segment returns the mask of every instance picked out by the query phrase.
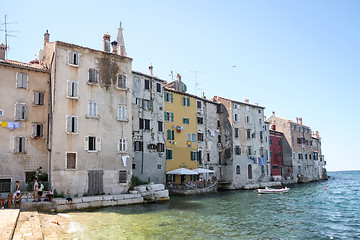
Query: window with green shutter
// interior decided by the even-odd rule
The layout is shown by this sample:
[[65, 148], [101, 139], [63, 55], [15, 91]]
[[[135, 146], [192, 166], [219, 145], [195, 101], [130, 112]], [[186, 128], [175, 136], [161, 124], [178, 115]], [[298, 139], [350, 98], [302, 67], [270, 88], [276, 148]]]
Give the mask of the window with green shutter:
[[189, 124], [189, 118], [183, 118], [183, 123], [185, 124]]

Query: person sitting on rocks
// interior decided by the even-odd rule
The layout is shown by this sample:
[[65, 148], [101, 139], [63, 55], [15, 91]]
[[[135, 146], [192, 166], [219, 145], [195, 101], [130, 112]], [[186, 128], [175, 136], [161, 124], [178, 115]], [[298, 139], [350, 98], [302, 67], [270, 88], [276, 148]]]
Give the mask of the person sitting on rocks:
[[12, 193], [9, 193], [7, 199], [7, 207], [11, 207], [12, 206], [12, 202], [13, 198], [11, 194]]
[[52, 202], [52, 200], [54, 196], [54, 191], [52, 189], [52, 187], [46, 196], [48, 201], [51, 202]]
[[18, 191], [18, 194], [17, 192], [14, 200], [15, 204], [15, 208], [16, 208], [18, 204], [19, 208], [21, 208], [21, 200], [22, 198], [20, 193]]
[[67, 201], [66, 205], [67, 204], [71, 203], [69, 204], [73, 205], [73, 204], [71, 196], [69, 188], [68, 190], [65, 198]]
[[5, 200], [6, 199], [2, 198], [1, 194], [0, 196], [0, 203], [2, 210], [4, 208]]

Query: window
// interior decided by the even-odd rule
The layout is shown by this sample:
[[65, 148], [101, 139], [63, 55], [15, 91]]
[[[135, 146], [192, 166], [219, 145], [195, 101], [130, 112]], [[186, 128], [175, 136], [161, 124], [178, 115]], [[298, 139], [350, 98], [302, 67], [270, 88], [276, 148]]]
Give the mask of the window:
[[221, 135], [218, 135], [218, 143], [221, 143]]
[[94, 118], [98, 117], [98, 104], [94, 102], [89, 102], [88, 105], [88, 113], [87, 117], [94, 117]]
[[187, 136], [187, 142], [191, 142], [191, 133], [188, 133]]
[[78, 98], [79, 87], [78, 82], [74, 81], [67, 81], [67, 97], [72, 98]]
[[150, 88], [150, 80], [146, 79], [144, 79], [144, 89], [149, 90]]
[[207, 153], [207, 161], [210, 162], [210, 153]]
[[204, 135], [205, 134], [201, 133], [196, 134], [198, 135], [198, 141], [201, 142], [203, 141], [203, 137]]
[[298, 159], [303, 159], [303, 157], [302, 153], [298, 153]]
[[312, 155], [310, 153], [309, 155], [309, 159], [311, 160], [312, 159]]
[[202, 150], [199, 150], [197, 153], [197, 157], [200, 164], [202, 163]]
[[89, 76], [88, 83], [93, 84], [98, 84], [98, 70], [93, 68], [89, 68]]
[[168, 160], [172, 160], [173, 158], [173, 150], [171, 149], [167, 149], [166, 152], [166, 159]]
[[66, 169], [76, 169], [77, 161], [77, 153], [72, 153], [74, 152], [70, 153], [69, 152], [67, 153], [66, 154]]
[[28, 83], [28, 76], [27, 74], [18, 72], [16, 76], [16, 87], [18, 88], [22, 88], [27, 89]]
[[151, 130], [150, 129], [150, 120], [148, 119], [144, 119], [140, 118], [139, 121], [139, 129]]
[[41, 106], [45, 105], [44, 104], [44, 93], [42, 92], [34, 92], [34, 105]]
[[158, 121], [158, 130], [159, 132], [163, 132], [163, 122], [162, 121]]
[[201, 102], [202, 101], [197, 101], [197, 108], [200, 109], [201, 109], [202, 106], [200, 105], [202, 105]]
[[127, 76], [123, 74], [118, 74], [117, 81], [117, 87], [122, 89], [126, 89], [126, 84]]
[[68, 57], [69, 55], [68, 62], [71, 66], [72, 65], [78, 66], [79, 64], [79, 53], [75, 52], [71, 52], [70, 50]]
[[147, 148], [150, 150], [156, 150], [157, 149], [157, 145], [155, 144], [148, 144]]
[[247, 138], [250, 139], [251, 137], [250, 129], [247, 129]]
[[0, 192], [2, 193], [7, 192], [11, 192], [11, 179], [0, 179]]
[[169, 130], [171, 129], [167, 130], [167, 140], [174, 140], [174, 130]]
[[305, 155], [305, 159], [307, 159], [308, 158], [306, 153]]
[[240, 146], [235, 146], [235, 154], [237, 155], [241, 155], [241, 150]]
[[118, 108], [118, 120], [122, 121], [126, 121], [127, 119], [127, 107], [122, 105], [119, 105]]
[[270, 151], [270, 156], [272, 159], [272, 151]]
[[197, 117], [197, 123], [199, 124], [203, 124], [203, 117]]
[[217, 124], [217, 128], [220, 128], [220, 121], [218, 119]]
[[190, 106], [190, 98], [188, 97], [183, 97], [183, 106], [187, 106], [186, 107]]
[[261, 110], [259, 109], [258, 108], [258, 113], [261, 114]]
[[127, 152], [127, 140], [124, 138], [118, 138], [118, 152], [123, 153]]
[[185, 118], [184, 116], [183, 121], [184, 124], [189, 124], [189, 118]]
[[197, 161], [197, 152], [195, 151], [191, 151], [191, 160], [193, 161]]
[[196, 134], [194, 132], [192, 135], [192, 142], [194, 142], [195, 144], [196, 140]]
[[36, 171], [27, 171], [29, 172], [25, 172], [25, 183], [32, 183], [34, 179], [36, 176]]
[[134, 141], [134, 151], [143, 151], [143, 143], [140, 141]]
[[33, 123], [33, 133], [32, 137], [34, 138], [39, 137], [43, 137], [43, 124], [39, 123]]
[[263, 133], [264, 132], [260, 131], [260, 140], [263, 140]]
[[123, 171], [119, 171], [119, 183], [127, 183], [127, 171], [125, 170], [121, 170]]
[[27, 116], [27, 107], [25, 103], [16, 103], [15, 106], [15, 120], [26, 120]]
[[279, 156], [281, 159], [281, 152], [279, 152]]
[[3, 116], [4, 112], [3, 110], [0, 110], [0, 116]]
[[88, 151], [89, 152], [96, 152], [101, 151], [101, 137], [91, 136], [87, 136], [83, 139], [85, 140], [84, 146], [84, 150]]
[[161, 83], [156, 83], [156, 91], [157, 93], [161, 93], [162, 87]]
[[173, 94], [172, 93], [164, 92], [164, 98], [165, 102], [169, 102], [173, 103]]
[[249, 111], [250, 110], [249, 106], [246, 106], [246, 111]]
[[270, 145], [272, 145], [272, 139], [269, 140]]
[[251, 146], [247, 146], [247, 151], [248, 155], [252, 155], [252, 147]]
[[279, 139], [278, 144], [280, 147], [281, 145], [281, 141]]
[[158, 163], [157, 166], [157, 170], [161, 170], [162, 166], [162, 164]]
[[25, 153], [26, 151], [25, 146], [26, 138], [23, 136], [16, 136], [14, 139], [14, 152], [17, 153]]
[[234, 109], [238, 109], [239, 108], [237, 104], [234, 104]]
[[250, 123], [250, 116], [246, 116], [246, 123]]
[[150, 108], [151, 103], [150, 100], [143, 99], [143, 106], [142, 106], [144, 110], [149, 110]]
[[173, 122], [174, 120], [174, 113], [165, 111], [164, 114], [165, 114], [164, 118], [165, 116], [165, 121], [169, 121]]
[[67, 115], [66, 118], [66, 132], [69, 133], [77, 133], [78, 131], [78, 117], [76, 116]]
[[235, 137], [238, 138], [239, 136], [239, 128], [235, 128]]
[[259, 119], [259, 125], [263, 124], [262, 123], [262, 119], [260, 117]]
[[234, 114], [234, 121], [237, 122], [239, 121], [239, 115], [238, 114]]
[[157, 146], [157, 151], [160, 152], [164, 152], [165, 150], [165, 145], [162, 143], [158, 143]]
[[240, 175], [240, 166], [238, 164], [236, 167], [236, 174], [239, 175]]
[[132, 164], [132, 169], [136, 169], [136, 164]]

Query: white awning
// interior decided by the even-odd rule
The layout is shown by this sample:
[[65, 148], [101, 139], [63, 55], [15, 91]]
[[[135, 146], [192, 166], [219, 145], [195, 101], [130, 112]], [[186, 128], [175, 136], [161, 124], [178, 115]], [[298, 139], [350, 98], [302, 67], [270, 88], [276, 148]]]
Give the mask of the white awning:
[[168, 172], [165, 174], [181, 175], [198, 175], [198, 172], [184, 168], [178, 168], [180, 169], [176, 169]]
[[203, 173], [214, 173], [215, 171], [207, 169], [201, 168], [199, 168], [192, 170], [200, 174]]

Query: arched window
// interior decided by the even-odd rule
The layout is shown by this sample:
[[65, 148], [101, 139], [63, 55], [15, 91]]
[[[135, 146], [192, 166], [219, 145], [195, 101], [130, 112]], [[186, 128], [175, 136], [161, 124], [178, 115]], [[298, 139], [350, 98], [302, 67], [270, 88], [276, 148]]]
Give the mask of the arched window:
[[240, 173], [240, 166], [238, 164], [236, 167], [236, 174], [239, 175]]

